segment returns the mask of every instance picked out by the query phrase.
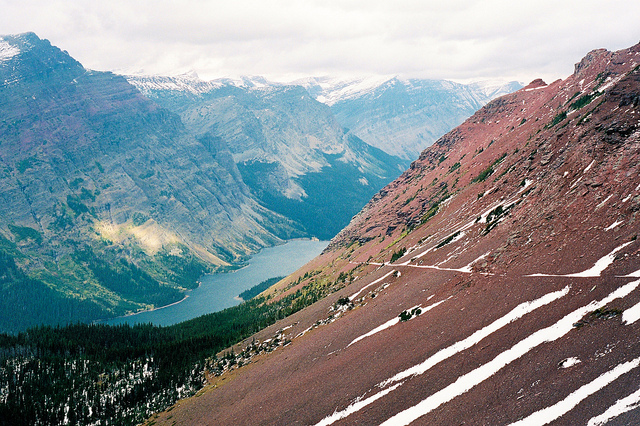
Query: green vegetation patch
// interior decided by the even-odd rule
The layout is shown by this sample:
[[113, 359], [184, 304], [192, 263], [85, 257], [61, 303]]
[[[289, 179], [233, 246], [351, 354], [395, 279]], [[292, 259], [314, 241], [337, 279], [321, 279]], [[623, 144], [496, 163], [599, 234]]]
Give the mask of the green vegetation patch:
[[390, 262], [392, 263], [401, 258], [405, 254], [407, 250], [406, 247], [403, 247], [393, 252]]
[[151, 177], [154, 176], [155, 172], [154, 170], [148, 170], [148, 171], [141, 173], [139, 176], [140, 179], [146, 179]]
[[[0, 330], [14, 333], [39, 324], [65, 324], [78, 321], [86, 321], [97, 318], [103, 318], [107, 316], [107, 312], [97, 304], [88, 300], [81, 300], [65, 296], [51, 288], [41, 280], [28, 276], [21, 268], [16, 265], [15, 256], [0, 250], [0, 304]], [[0, 346], [0, 385], [2, 381], [2, 350]], [[4, 416], [0, 407], [0, 419], [13, 418]], [[23, 424], [35, 424], [39, 422], [31, 422]]]
[[16, 164], [16, 168], [20, 174], [24, 173], [27, 169], [33, 168], [37, 163], [37, 159], [36, 156], [31, 156], [21, 160]]
[[428, 221], [438, 213], [439, 209], [439, 203], [434, 203], [428, 211], [423, 215], [421, 219], [421, 223], [425, 223]]
[[67, 204], [70, 209], [78, 216], [84, 213], [88, 213], [89, 209], [82, 201], [79, 196], [71, 194], [67, 196]]
[[24, 240], [32, 240], [37, 243], [41, 245], [43, 239], [41, 233], [35, 229], [29, 227], [25, 227], [9, 224], [8, 227], [14, 236], [17, 243]]
[[84, 181], [84, 179], [79, 177], [77, 178], [76, 178], [70, 182], [69, 183], [69, 187], [74, 190], [77, 190], [79, 187]]
[[0, 335], [0, 377], [12, 377], [6, 398], [0, 404], [0, 418], [10, 418], [21, 424], [62, 424], [67, 415], [71, 424], [139, 424], [155, 412], [161, 411], [174, 404], [177, 399], [195, 394], [204, 385], [204, 370], [214, 371], [218, 360], [216, 353], [343, 287], [349, 273], [333, 281], [314, 279], [303, 288], [276, 301], [258, 297], [231, 308], [168, 327], [158, 327], [147, 324], [134, 326], [76, 325], [64, 327], [36, 327], [16, 336]]
[[547, 126], [547, 128], [549, 128], [553, 127], [563, 121], [567, 118], [567, 112], [565, 111], [561, 111], [563, 112], [558, 113]]
[[504, 160], [505, 157], [506, 159], [507, 153], [503, 153], [503, 155], [496, 160], [488, 167], [480, 173], [477, 177], [472, 180], [472, 183], [484, 182], [488, 177], [494, 173], [494, 167]]
[[411, 311], [406, 310], [400, 313], [399, 316], [401, 322], [405, 322], [411, 319], [411, 318], [415, 316], [419, 316], [422, 312], [420, 308], [416, 307], [410, 310]]
[[217, 362], [217, 353], [309, 305], [344, 286], [341, 282], [318, 281], [314, 279], [303, 288], [277, 301], [257, 297], [237, 306], [168, 327], [159, 327], [148, 324], [111, 326], [96, 324], [79, 324], [63, 327], [36, 327], [15, 336], [0, 334], [0, 379], [5, 392], [0, 402], [0, 419], [10, 419], [17, 424], [63, 424], [66, 418], [70, 424], [102, 424], [135, 425], [174, 404], [178, 399], [193, 395], [205, 384], [205, 370], [213, 371]]
[[455, 171], [461, 167], [461, 163], [459, 162], [455, 162], [450, 168], [448, 172], [449, 173], [451, 173]]
[[143, 213], [139, 212], [134, 212], [132, 216], [133, 225], [137, 227], [142, 225], [145, 223], [149, 220], [149, 216]]
[[109, 262], [102, 256], [97, 256], [90, 247], [74, 252], [74, 260], [88, 268], [100, 285], [129, 300], [139, 303], [149, 303], [159, 307], [179, 301], [183, 297], [181, 292], [175, 288], [162, 285], [150, 275], [139, 267], [123, 258]]
[[254, 286], [249, 289], [244, 291], [240, 293], [239, 297], [244, 300], [248, 300], [253, 298], [269, 288], [286, 277], [282, 276], [279, 276], [277, 277], [269, 278]]
[[491, 230], [495, 228], [500, 221], [509, 214], [512, 209], [517, 203], [513, 203], [504, 208], [501, 204], [490, 212], [487, 216], [487, 224], [481, 234], [486, 236]]
[[592, 102], [595, 98], [602, 94], [601, 92], [595, 91], [589, 94], [586, 94], [578, 98], [577, 100], [570, 104], [569, 109], [572, 110], [577, 110], [587, 105]]

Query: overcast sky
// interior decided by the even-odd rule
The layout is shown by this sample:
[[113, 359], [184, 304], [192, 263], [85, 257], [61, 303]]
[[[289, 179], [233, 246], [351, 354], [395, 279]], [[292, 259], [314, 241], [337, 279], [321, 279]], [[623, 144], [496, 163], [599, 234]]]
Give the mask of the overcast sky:
[[486, 0], [482, 1], [462, 0], [224, 0], [155, 1], [119, 0], [98, 1], [84, 0], [0, 0], [0, 34], [13, 34], [32, 31], [69, 53], [87, 68], [125, 73], [137, 72], [168, 75], [194, 70], [204, 79], [244, 75], [262, 75], [279, 82], [312, 75], [356, 76], [361, 75], [393, 75], [463, 81], [491, 78], [514, 79], [527, 83], [538, 76], [550, 81], [570, 75], [576, 62], [595, 47], [616, 50], [632, 46], [640, 41], [640, 0]]

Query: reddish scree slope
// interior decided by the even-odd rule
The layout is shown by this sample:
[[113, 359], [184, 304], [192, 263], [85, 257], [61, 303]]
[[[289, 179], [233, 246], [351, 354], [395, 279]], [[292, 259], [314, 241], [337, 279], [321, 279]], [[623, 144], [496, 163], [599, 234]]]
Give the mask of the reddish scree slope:
[[[350, 276], [341, 290], [254, 336], [260, 342], [280, 331], [291, 343], [217, 378], [200, 396], [182, 402], [153, 420], [159, 423], [196, 424], [435, 424], [550, 424], [639, 424], [640, 411], [625, 403], [626, 396], [637, 403], [640, 379], [640, 321], [635, 321], [640, 301], [640, 174], [640, 47], [614, 52], [594, 50], [578, 64], [572, 77], [547, 85], [538, 80], [520, 91], [495, 100], [421, 154], [406, 173], [379, 193], [333, 242], [324, 254], [279, 285], [279, 292], [293, 291], [286, 285], [308, 271], [334, 280], [342, 271]], [[401, 323], [398, 314], [419, 305], [421, 314]], [[336, 310], [338, 298], [350, 297], [350, 303]]]

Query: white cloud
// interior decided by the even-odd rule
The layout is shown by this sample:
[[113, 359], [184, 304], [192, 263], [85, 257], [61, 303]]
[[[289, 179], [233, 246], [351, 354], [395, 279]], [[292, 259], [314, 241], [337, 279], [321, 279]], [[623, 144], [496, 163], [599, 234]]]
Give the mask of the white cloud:
[[640, 41], [640, 3], [632, 0], [611, 0], [606, 3], [590, 0], [512, 2], [505, 0], [455, 0], [441, 1], [397, 0], [393, 2], [372, 0], [250, 0], [130, 1], [88, 2], [81, 0], [25, 0], [18, 2], [0, 0], [0, 28], [9, 33], [33, 31], [65, 50], [89, 68], [101, 70], [144, 70], [149, 73], [167, 74], [195, 69], [200, 75], [211, 78], [224, 75], [257, 74], [272, 77], [331, 74], [398, 74], [417, 77], [463, 79], [502, 77], [526, 80], [540, 76], [547, 79], [561, 78], [572, 72], [574, 64], [591, 49], [603, 47], [613, 50], [630, 46]]

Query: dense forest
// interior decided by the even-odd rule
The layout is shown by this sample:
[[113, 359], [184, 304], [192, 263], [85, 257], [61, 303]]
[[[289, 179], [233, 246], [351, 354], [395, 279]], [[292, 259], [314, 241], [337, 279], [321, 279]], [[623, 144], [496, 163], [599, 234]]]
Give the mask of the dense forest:
[[244, 300], [248, 300], [258, 295], [267, 289], [281, 280], [285, 278], [284, 276], [277, 276], [279, 277], [274, 277], [263, 281], [256, 285], [240, 293], [239, 297]]
[[[323, 281], [316, 275], [302, 288], [276, 301], [260, 296], [249, 300], [237, 306], [171, 326], [135, 325], [110, 326], [97, 324], [79, 324], [62, 327], [43, 326], [31, 328], [16, 335], [0, 334], [0, 425], [27, 425], [88, 424], [111, 425], [136, 424], [146, 419], [153, 413], [167, 408], [180, 398], [192, 395], [205, 384], [205, 372], [219, 372], [221, 363], [216, 354], [265, 327], [309, 305], [344, 285], [344, 279], [331, 282]], [[306, 276], [294, 283], [303, 282]]]
[[[56, 262], [28, 271], [19, 264], [34, 261], [20, 252], [15, 244], [0, 234], [0, 313], [0, 332], [15, 334], [37, 325], [62, 325], [74, 322], [89, 322], [121, 315], [150, 306], [164, 306], [180, 300], [184, 297], [184, 290], [196, 288], [200, 277], [209, 270], [204, 262], [191, 255], [177, 256], [161, 251], [152, 257], [140, 255], [137, 261], [140, 265], [116, 256], [113, 250], [94, 251], [90, 246], [79, 247]], [[20, 241], [20, 235], [30, 235], [34, 238], [40, 235], [33, 228], [9, 226], [16, 235], [16, 240]], [[81, 279], [86, 283], [81, 294], [69, 290], [70, 285], [65, 279]], [[105, 304], [100, 292], [113, 294], [112, 304]]]

